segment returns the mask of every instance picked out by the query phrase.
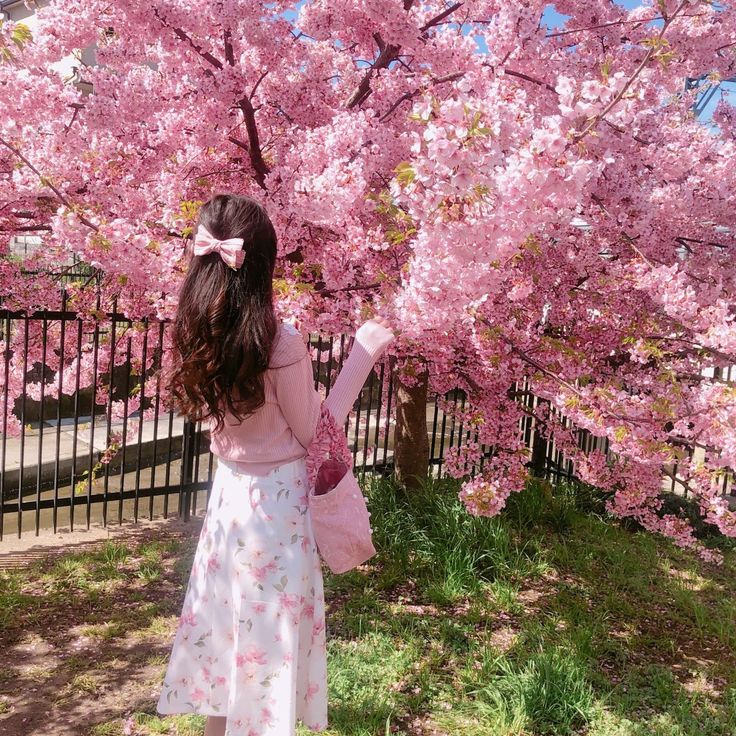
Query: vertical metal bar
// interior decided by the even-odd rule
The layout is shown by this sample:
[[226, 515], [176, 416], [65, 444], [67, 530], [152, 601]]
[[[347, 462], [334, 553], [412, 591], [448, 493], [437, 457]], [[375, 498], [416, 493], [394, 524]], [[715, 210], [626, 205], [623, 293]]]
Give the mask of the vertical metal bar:
[[[470, 424], [470, 428], [466, 430], [464, 441], [466, 447], [469, 445], [472, 432], [472, 424], [468, 423]], [[467, 457], [464, 464], [464, 472], [468, 472], [468, 462]]]
[[[357, 460], [357, 455], [359, 444], [359, 434], [361, 409], [364, 387], [362, 387], [358, 395], [357, 402], [356, 420], [353, 447], [353, 465]], [[349, 417], [350, 411], [347, 418], [349, 422]]]
[[[172, 458], [173, 436], [173, 429], [174, 411], [173, 407], [169, 410], [168, 433], [167, 458], [166, 462], [165, 479], [164, 483], [167, 488], [170, 486], [171, 465]], [[168, 504], [169, 496], [168, 492], [164, 496], [164, 518], [168, 518]], [[181, 499], [179, 499], [179, 508], [181, 503]], [[183, 443], [182, 445], [182, 455], [183, 453]], [[184, 440], [182, 436], [182, 444]], [[180, 490], [179, 496], [181, 496], [181, 492]]]
[[128, 409], [130, 390], [130, 382], [132, 346], [132, 341], [129, 335], [127, 341], [125, 368], [125, 387], [123, 399], [123, 423], [121, 441], [120, 487], [119, 492], [118, 517], [118, 523], [122, 525], [125, 480], [127, 438], [127, 430], [129, 417], [128, 413]]
[[435, 458], [435, 446], [436, 448], [438, 414], [439, 410], [438, 394], [435, 392], [434, 401], [432, 429], [432, 437], [430, 453], [430, 465]]
[[[437, 464], [438, 468], [438, 477], [441, 477], [442, 464], [444, 456], [444, 449], [446, 430], [447, 415], [444, 409], [442, 411], [442, 418], [441, 431], [439, 455]], [[447, 396], [449, 391], [444, 394], [443, 398], [447, 401]]]
[[526, 415], [527, 419], [525, 431], [525, 442], [530, 449], [533, 449], [534, 445], [536, 430], [536, 420], [534, 416], [534, 412], [536, 405], [536, 399], [531, 390], [531, 386], [527, 377], [525, 376], [522, 389], [523, 404], [527, 411]]
[[83, 324], [82, 319], [77, 319], [77, 367], [75, 381], [74, 420], [73, 436], [72, 459], [69, 514], [70, 532], [74, 530], [74, 513], [76, 494], [77, 446], [79, 421], [79, 403], [81, 370]]
[[205, 506], [207, 506], [209, 502], [210, 495], [211, 495], [213, 475], [214, 459], [214, 455], [210, 449], [208, 457], [208, 486], [207, 490]]
[[2, 474], [0, 474], [0, 540], [2, 540], [4, 535], [4, 512], [6, 475], [5, 470], [6, 466], [7, 448], [7, 425], [9, 394], [9, 374], [11, 326], [10, 316], [6, 313], [4, 335], [4, 374], [3, 397], [3, 417], [2, 446]]
[[[343, 332], [340, 336], [340, 357], [338, 363], [338, 373], [340, 369], [341, 370], [346, 358], [345, 351], [346, 336]], [[352, 349], [352, 344], [354, 344], [354, 338], [350, 348]]]
[[318, 332], [317, 339], [317, 365], [316, 386], [319, 390], [320, 380], [322, 372], [322, 362], [323, 344], [323, 340], [322, 335]]
[[[345, 335], [341, 333], [341, 354], [338, 363], [337, 376], [342, 369], [344, 361], [345, 345]], [[349, 423], [351, 410], [350, 412], [349, 410], [344, 423], [344, 431], [346, 435], [349, 435]], [[351, 349], [352, 351], [352, 344]]]
[[376, 378], [375, 370], [371, 369], [368, 385], [369, 394], [368, 399], [368, 406], [366, 416], [366, 424], [364, 440], [362, 470], [364, 474], [366, 470], [368, 443], [370, 431], [370, 423], [373, 398], [373, 389]]
[[390, 425], [392, 402], [393, 384], [394, 378], [393, 361], [391, 356], [389, 356], [388, 375], [388, 391], [386, 417], [386, 431], [384, 436], [383, 459], [384, 468], [387, 462], [387, 455], [388, 441], [390, 430]]
[[[99, 377], [98, 367], [99, 357], [99, 346], [100, 334], [99, 317], [95, 315], [95, 325], [93, 335], [93, 344], [92, 348], [93, 356], [92, 398], [90, 424], [90, 436], [88, 478], [86, 500], [86, 525], [89, 530], [91, 521], [91, 500], [93, 477], [95, 470], [94, 455], [95, 457], [95, 432], [97, 397], [97, 385]], [[101, 298], [99, 289], [96, 302], [97, 312], [99, 316]]]
[[[107, 419], [106, 426], [106, 447], [109, 447], [112, 430], [113, 382], [115, 363], [116, 335], [116, 319], [117, 315], [116, 308], [116, 300], [114, 300], [111, 314], [110, 351], [110, 357], [108, 371], [108, 398], [106, 408]], [[107, 527], [107, 517], [109, 486], [110, 464], [111, 457], [108, 457], [108, 462], [105, 463], [104, 472], [103, 499], [103, 527]]]
[[332, 370], [334, 366], [334, 357], [333, 353], [334, 347], [334, 336], [330, 336], [329, 345], [329, 351], [327, 364], [326, 368], [327, 372], [325, 384], [326, 384], [326, 391], [325, 396], [329, 395], [332, 385], [331, 378], [332, 374]]
[[[134, 493], [134, 509], [133, 518], [136, 523], [138, 520], [139, 495], [140, 485], [140, 476], [142, 460], [143, 429], [144, 423], [145, 381], [147, 361], [147, 349], [149, 325], [146, 319], [144, 323], [145, 330], [143, 339], [141, 369], [139, 380], [139, 419], [137, 445], [138, 443], [136, 462]], [[155, 456], [152, 465], [155, 465]]]
[[[194, 444], [194, 461], [193, 480], [196, 484], [199, 480], [200, 461], [201, 449], [202, 426], [201, 421], [195, 424]], [[192, 508], [191, 513], [196, 514], [197, 502], [199, 490], [195, 488], [192, 492]]]
[[457, 421], [455, 412], [458, 407], [458, 388], [453, 389], [453, 406], [454, 410], [451, 419], [450, 437], [448, 446], [448, 450], [453, 447], [454, 441], [454, 435]]
[[190, 495], [192, 478], [193, 462], [194, 437], [196, 433], [196, 425], [187, 418], [184, 422], [182, 444], [183, 442], [180, 481], [180, 488], [179, 511], [185, 521], [189, 521], [190, 511]]
[[[474, 478], [478, 471], [478, 465], [482, 460], [483, 451], [483, 447], [481, 444], [480, 451], [481, 455], [480, 459], [476, 462], [474, 462], [471, 468], [471, 478]], [[479, 432], [480, 431], [476, 430], [474, 441], [477, 445], [479, 438]]]
[[[153, 460], [151, 468], [151, 475], [149, 501], [149, 519], [153, 520], [154, 492], [155, 485], [155, 477], [157, 466], [157, 461], [158, 455], [157, 451], [159, 414], [160, 410], [161, 365], [156, 365], [156, 392], [154, 410], [153, 443]], [[162, 362], [163, 356], [164, 322], [159, 322], [158, 344], [157, 348]], [[165, 494], [165, 503], [168, 498], [168, 494]]]
[[61, 407], [63, 391], [63, 375], [65, 355], [65, 329], [66, 321], [65, 317], [66, 307], [66, 291], [62, 288], [62, 301], [61, 306], [62, 316], [60, 322], [60, 343], [59, 374], [57, 397], [57, 426], [55, 456], [54, 475], [54, 503], [52, 512], [53, 516], [53, 530], [56, 534], [57, 525], [59, 482], [60, 448], [61, 430]]
[[42, 456], [43, 442], [44, 414], [45, 390], [45, 379], [48, 331], [48, 323], [45, 315], [42, 319], [42, 348], [41, 369], [40, 392], [39, 426], [38, 431], [38, 445], [37, 468], [36, 491], [35, 526], [35, 535], [38, 536], [40, 532], [40, 513], [41, 491], [41, 477], [43, 460]]
[[29, 319], [27, 313], [23, 317], [25, 327], [24, 338], [23, 367], [23, 385], [21, 397], [21, 415], [20, 419], [21, 431], [19, 454], [18, 508], [17, 519], [18, 527], [17, 532], [20, 539], [22, 528], [22, 495], [24, 470], [25, 450], [25, 423], [26, 411], [28, 358], [29, 338]]
[[385, 371], [385, 363], [382, 361], [380, 369], [378, 397], [379, 398], [377, 410], [376, 425], [373, 447], [373, 462], [372, 469], [374, 473], [376, 471], [378, 450], [379, 450], [380, 434], [380, 424], [382, 404], [383, 390]]
[[[458, 448], [461, 448], [463, 443], [463, 423], [462, 418], [459, 423], [458, 432]], [[465, 408], [466, 398], [466, 394], [464, 389], [461, 399], [462, 403], [461, 404], [461, 409], [463, 412]], [[467, 467], [467, 461], [465, 465]]]

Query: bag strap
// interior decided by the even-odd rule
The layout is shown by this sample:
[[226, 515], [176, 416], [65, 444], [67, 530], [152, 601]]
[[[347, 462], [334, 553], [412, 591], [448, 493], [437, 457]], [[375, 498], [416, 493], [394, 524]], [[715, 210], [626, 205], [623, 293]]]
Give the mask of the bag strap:
[[323, 401], [320, 408], [320, 414], [313, 439], [307, 451], [306, 460], [309, 487], [313, 489], [318, 471], [326, 455], [343, 461], [350, 470], [353, 466], [353, 456], [347, 442], [347, 437], [342, 427], [338, 427], [333, 415]]

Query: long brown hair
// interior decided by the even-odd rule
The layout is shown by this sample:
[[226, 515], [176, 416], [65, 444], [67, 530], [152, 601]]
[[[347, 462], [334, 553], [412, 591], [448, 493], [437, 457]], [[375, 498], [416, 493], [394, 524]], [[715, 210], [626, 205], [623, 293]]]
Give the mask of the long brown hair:
[[237, 271], [227, 266], [218, 253], [192, 257], [180, 294], [173, 332], [174, 352], [169, 388], [179, 411], [193, 420], [215, 419], [215, 431], [222, 429], [225, 413], [231, 413], [239, 422], [265, 403], [264, 375], [278, 325], [272, 302], [273, 290], [272, 282], [277, 252], [277, 237], [273, 226], [263, 207], [250, 197], [219, 193], [204, 204], [199, 212], [199, 221], [216, 239], [243, 238], [244, 262]]

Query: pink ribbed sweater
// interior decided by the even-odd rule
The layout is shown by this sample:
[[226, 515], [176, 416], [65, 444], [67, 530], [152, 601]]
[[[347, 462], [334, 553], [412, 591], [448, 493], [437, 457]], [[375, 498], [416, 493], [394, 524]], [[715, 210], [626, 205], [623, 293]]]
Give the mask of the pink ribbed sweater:
[[[273, 345], [268, 369], [264, 372], [265, 404], [239, 424], [231, 415], [226, 415], [224, 427], [217, 433], [211, 430], [211, 449], [214, 454], [243, 472], [255, 475], [265, 475], [280, 465], [305, 456], [313, 438], [319, 416], [322, 399], [314, 384], [313, 368], [306, 344], [300, 333], [290, 324], [282, 322]], [[333, 386], [324, 401], [340, 426], [344, 423], [372, 368], [386, 347], [394, 338], [393, 332], [370, 319], [357, 330], [354, 343]]]

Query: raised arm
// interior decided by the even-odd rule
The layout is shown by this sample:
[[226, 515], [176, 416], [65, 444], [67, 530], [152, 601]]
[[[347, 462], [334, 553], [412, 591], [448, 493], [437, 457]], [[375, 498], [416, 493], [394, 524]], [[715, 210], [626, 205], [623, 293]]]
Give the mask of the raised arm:
[[[331, 390], [325, 401], [339, 426], [344, 423], [372, 368], [394, 336], [393, 331], [370, 319], [357, 330], [353, 345]], [[313, 370], [310, 357], [307, 352], [297, 362], [275, 369], [276, 396], [283, 415], [300, 444], [307, 450], [312, 441], [320, 413], [321, 397], [314, 385]]]
[[325, 403], [335, 418], [337, 425], [341, 426], [345, 421], [352, 407], [367, 379], [374, 364], [381, 356], [385, 349], [394, 339], [394, 335], [392, 331], [370, 319], [357, 330], [354, 343], [330, 392], [325, 399]]

